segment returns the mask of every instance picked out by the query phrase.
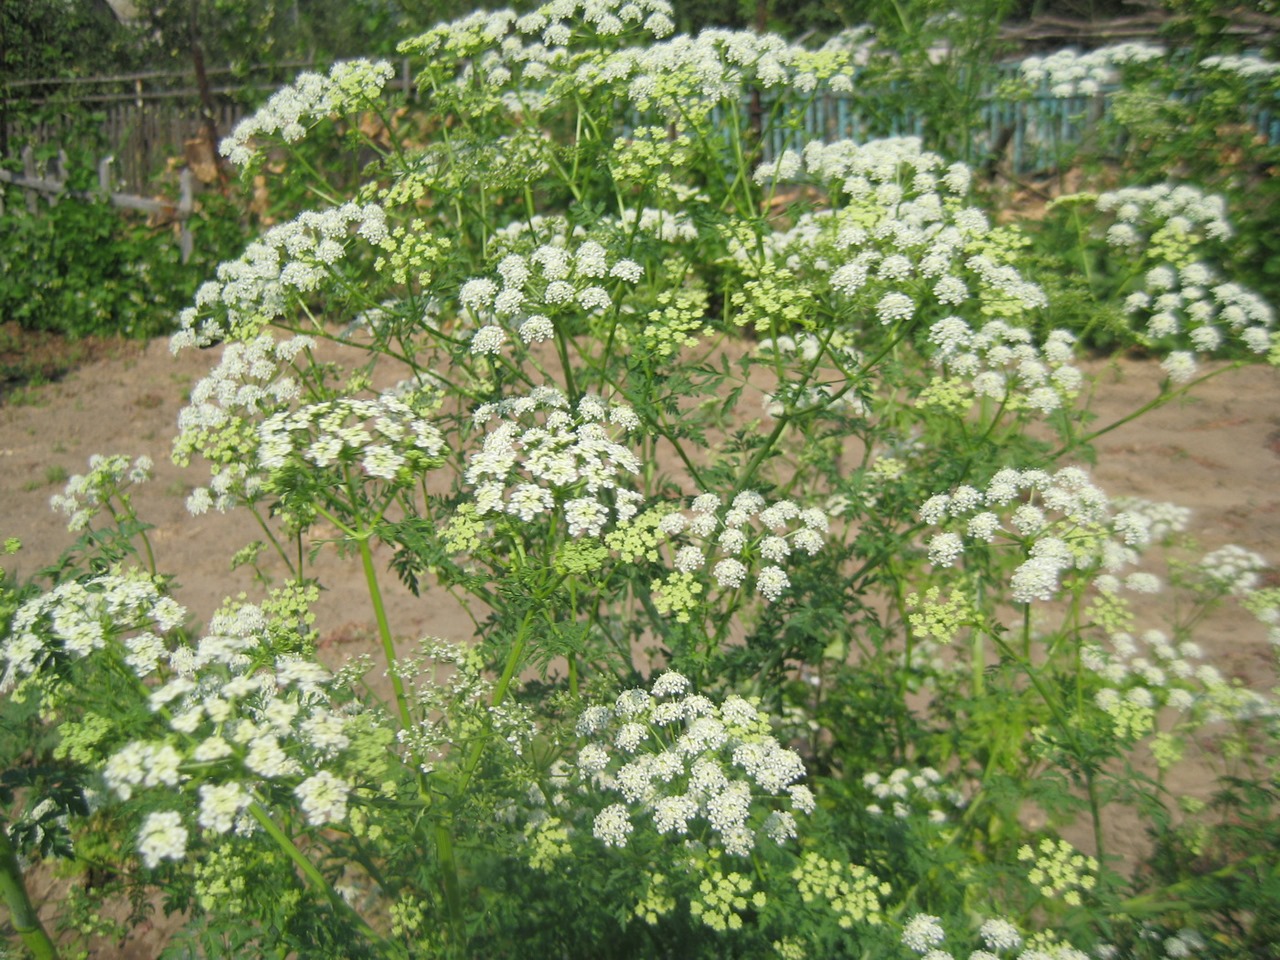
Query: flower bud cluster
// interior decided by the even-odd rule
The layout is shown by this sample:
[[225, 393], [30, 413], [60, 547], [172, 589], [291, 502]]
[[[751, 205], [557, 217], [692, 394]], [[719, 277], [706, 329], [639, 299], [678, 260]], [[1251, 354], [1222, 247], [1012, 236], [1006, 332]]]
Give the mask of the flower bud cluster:
[[749, 871], [746, 875], [737, 871], [723, 872], [714, 858], [708, 858], [707, 874], [699, 885], [699, 897], [690, 903], [690, 913], [711, 929], [719, 932], [742, 929], [743, 923], [742, 915], [749, 910], [761, 911], [769, 901], [764, 891], [753, 890], [754, 884]]
[[881, 901], [892, 893], [892, 887], [889, 883], [881, 881], [864, 866], [829, 860], [812, 851], [807, 851], [802, 855], [800, 863], [790, 874], [805, 905], [822, 900], [835, 915], [837, 926], [848, 931], [856, 925], [878, 926], [885, 921]]
[[733, 695], [720, 704], [692, 692], [688, 679], [670, 671], [653, 682], [650, 692], [639, 688], [620, 693], [613, 705], [588, 707], [579, 718], [576, 732], [584, 741], [578, 752], [577, 771], [587, 789], [607, 795], [620, 795], [621, 800], [604, 807], [594, 820], [593, 833], [605, 846], [624, 847], [638, 826], [651, 826], [658, 834], [695, 839], [733, 855], [746, 857], [763, 839], [781, 844], [797, 835], [796, 814], [812, 814], [816, 804], [810, 789], [799, 782], [806, 774], [800, 757], [771, 736], [769, 718], [744, 699]]
[[1030, 883], [1038, 888], [1043, 898], [1058, 897], [1069, 906], [1079, 906], [1082, 902], [1081, 894], [1095, 888], [1098, 865], [1096, 859], [1078, 853], [1066, 841], [1044, 838], [1034, 847], [1025, 844], [1018, 850], [1018, 860], [1032, 864], [1026, 875]]

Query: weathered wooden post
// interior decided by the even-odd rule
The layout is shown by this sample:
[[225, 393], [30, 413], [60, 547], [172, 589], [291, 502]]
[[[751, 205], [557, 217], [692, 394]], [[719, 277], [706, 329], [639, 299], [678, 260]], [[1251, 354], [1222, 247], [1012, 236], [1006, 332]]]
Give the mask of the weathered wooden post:
[[[22, 155], [24, 178], [30, 181], [36, 180], [36, 168], [33, 148], [30, 144], [23, 148]], [[37, 203], [35, 192], [30, 190], [24, 190], [28, 212], [33, 215], [37, 212]]]
[[194, 175], [190, 168], [184, 168], [180, 175], [180, 196], [178, 208], [178, 215], [181, 220], [181, 226], [179, 243], [182, 263], [186, 264], [189, 260], [193, 251], [193, 235], [191, 230], [190, 221], [194, 206]]
[[100, 160], [97, 168], [98, 176], [98, 190], [109, 202], [111, 194], [111, 166], [115, 159], [113, 155], [107, 155]]

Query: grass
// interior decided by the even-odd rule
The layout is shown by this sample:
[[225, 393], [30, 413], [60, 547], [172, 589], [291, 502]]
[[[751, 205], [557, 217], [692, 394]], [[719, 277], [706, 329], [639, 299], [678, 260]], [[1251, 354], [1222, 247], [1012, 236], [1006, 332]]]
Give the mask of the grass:
[[23, 491], [30, 492], [48, 486], [55, 486], [63, 484], [67, 481], [69, 474], [65, 467], [58, 465], [52, 465], [45, 468], [43, 480], [33, 479], [24, 484]]
[[0, 403], [18, 406], [41, 404], [41, 386], [58, 381], [82, 365], [106, 357], [113, 357], [139, 349], [142, 341], [130, 341], [121, 337], [89, 337], [72, 339], [52, 332], [26, 330], [15, 322], [0, 323]]

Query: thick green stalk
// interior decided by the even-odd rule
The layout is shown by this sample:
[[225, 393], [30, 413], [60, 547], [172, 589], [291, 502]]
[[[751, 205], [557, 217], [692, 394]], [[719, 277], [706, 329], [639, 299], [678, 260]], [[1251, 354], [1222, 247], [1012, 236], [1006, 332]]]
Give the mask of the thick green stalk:
[[15, 852], [6, 830], [0, 827], [0, 892], [9, 911], [12, 925], [29, 951], [38, 960], [57, 960], [58, 955], [55, 945], [43, 927], [27, 893]]
[[460, 924], [462, 919], [462, 911], [460, 890], [458, 878], [458, 869], [449, 824], [439, 820], [434, 827], [434, 835], [443, 881], [446, 902], [450, 917], [456, 927]]
[[406, 730], [413, 724], [403, 683], [397, 669], [394, 645], [374, 565], [368, 535], [358, 538], [359, 550], [367, 585], [374, 611], [388, 672], [391, 680], [402, 728]]

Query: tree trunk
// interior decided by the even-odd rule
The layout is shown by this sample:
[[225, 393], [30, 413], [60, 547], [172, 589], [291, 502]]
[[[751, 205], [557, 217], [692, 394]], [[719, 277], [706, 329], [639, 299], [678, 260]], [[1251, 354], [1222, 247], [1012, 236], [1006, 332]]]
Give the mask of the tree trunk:
[[218, 153], [219, 137], [216, 120], [216, 106], [207, 75], [199, 29], [199, 12], [200, 0], [189, 0], [189, 40], [192, 63], [201, 104], [202, 136], [207, 142], [216, 166], [218, 182], [225, 192], [229, 177]]

